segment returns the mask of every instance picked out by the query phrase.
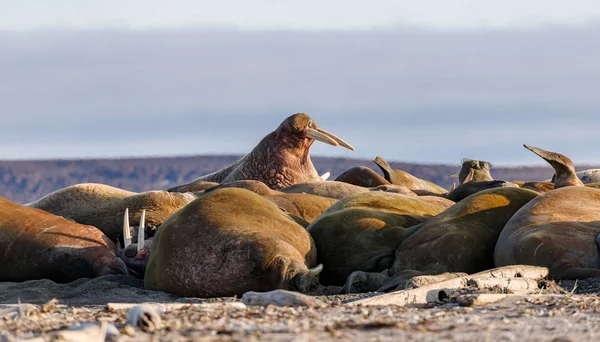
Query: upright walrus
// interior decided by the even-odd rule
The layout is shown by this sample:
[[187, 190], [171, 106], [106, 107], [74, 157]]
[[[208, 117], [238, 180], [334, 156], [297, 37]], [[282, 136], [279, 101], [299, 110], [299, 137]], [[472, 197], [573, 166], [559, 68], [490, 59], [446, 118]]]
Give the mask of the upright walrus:
[[92, 277], [110, 274], [128, 274], [127, 269], [123, 261], [116, 257], [115, 245], [99, 230], [91, 226], [79, 224], [72, 221], [41, 210], [16, 204], [0, 197], [0, 281], [10, 281], [17, 282], [44, 278], [59, 282], [68, 282], [85, 277]]
[[239, 296], [248, 291], [268, 291], [278, 289], [306, 291], [317, 281], [316, 277], [322, 267], [313, 268], [317, 258], [315, 245], [307, 231], [270, 201], [248, 190], [236, 188], [225, 188], [212, 191], [200, 197], [167, 219], [156, 233], [146, 270], [144, 282], [146, 288], [165, 291], [184, 296], [206, 297]]
[[574, 279], [592, 277], [600, 277], [600, 254], [597, 237], [600, 233], [600, 190], [585, 186], [577, 176], [572, 161], [564, 155], [525, 145], [524, 146], [544, 159], [554, 168], [556, 174], [555, 189], [534, 199], [520, 209], [507, 223], [500, 235], [496, 245], [494, 258], [496, 266], [523, 264], [548, 267], [550, 271], [549, 276], [555, 279]]
[[352, 146], [337, 136], [318, 127], [314, 121], [307, 115], [303, 113], [297, 113], [285, 119], [276, 130], [264, 137], [251, 152], [233, 164], [219, 171], [200, 177], [189, 183], [169, 189], [174, 192], [188, 191], [191, 184], [206, 181], [221, 183], [245, 179], [250, 180], [260, 180], [272, 189], [279, 189], [296, 184], [322, 180], [311, 161], [309, 154], [309, 150], [312, 144], [316, 140], [335, 146], [342, 146], [354, 151]]

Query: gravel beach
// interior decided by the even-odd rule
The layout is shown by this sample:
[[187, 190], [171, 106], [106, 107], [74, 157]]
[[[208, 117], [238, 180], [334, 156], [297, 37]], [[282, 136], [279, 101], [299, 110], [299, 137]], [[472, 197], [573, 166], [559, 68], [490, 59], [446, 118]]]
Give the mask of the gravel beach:
[[[435, 303], [417, 306], [353, 306], [348, 303], [377, 293], [318, 296], [326, 305], [312, 308], [306, 307], [244, 306], [236, 297], [210, 299], [182, 298], [162, 292], [145, 290], [140, 280], [122, 276], [108, 276], [93, 279], [83, 279], [67, 284], [58, 284], [45, 280], [30, 281], [22, 283], [0, 283], [0, 341], [26, 340], [39, 341], [64, 340], [105, 340], [98, 322], [106, 322], [108, 340], [125, 341], [189, 341], [246, 341], [253, 340], [276, 341], [314, 341], [345, 340], [386, 341], [409, 340], [432, 341], [592, 341], [600, 339], [600, 278], [562, 282], [560, 294], [544, 292], [524, 298], [508, 300], [479, 307], [462, 307], [455, 303]], [[145, 329], [127, 324], [127, 314], [131, 307], [145, 302], [160, 310], [160, 323], [155, 327]], [[83, 331], [70, 330], [76, 335], [58, 334], [86, 323], [95, 323]], [[19, 301], [23, 303], [17, 311]]]

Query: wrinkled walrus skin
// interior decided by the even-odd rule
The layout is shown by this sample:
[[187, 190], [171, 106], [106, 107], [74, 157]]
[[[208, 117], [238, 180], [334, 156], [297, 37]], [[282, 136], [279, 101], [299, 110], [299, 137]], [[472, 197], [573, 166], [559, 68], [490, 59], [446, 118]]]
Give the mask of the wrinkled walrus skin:
[[69, 218], [79, 223], [95, 226], [106, 234], [113, 241], [123, 241], [123, 214], [126, 208], [129, 208], [130, 222], [136, 228], [139, 224], [142, 212], [146, 209], [145, 220], [146, 226], [156, 228], [162, 224], [166, 218], [195, 199], [197, 197], [189, 193], [172, 193], [165, 191], [152, 191], [137, 193], [102, 184], [85, 183], [71, 186], [55, 191], [28, 205], [28, 206], [44, 210], [53, 214]]
[[228, 188], [212, 191], [200, 197], [167, 219], [159, 229], [153, 241], [153, 249], [147, 265], [144, 282], [146, 288], [165, 291], [184, 296], [205, 297], [239, 296], [248, 291], [266, 291], [281, 289], [306, 291], [312, 281], [309, 268], [314, 267], [316, 260], [316, 248], [308, 232], [274, 204], [258, 195], [245, 189]]
[[259, 180], [266, 184], [269, 188], [277, 190], [295, 184], [321, 180], [310, 158], [309, 149], [315, 140], [336, 146], [342, 146], [354, 151], [352, 146], [337, 136], [318, 127], [311, 117], [303, 113], [297, 113], [287, 118], [272, 132], [267, 135], [256, 145], [252, 151], [233, 164], [223, 169], [196, 179], [190, 183], [168, 189], [175, 192], [188, 191], [191, 184], [207, 181], [221, 183], [230, 182], [238, 180]]
[[37, 279], [49, 279], [61, 283], [70, 282], [80, 278], [87, 278], [110, 274], [127, 274], [127, 270], [123, 261], [117, 258], [115, 250], [116, 246], [99, 230], [91, 226], [79, 224], [72, 221], [35, 208], [31, 208], [14, 203], [0, 197], [0, 281], [7, 281], [18, 282]]

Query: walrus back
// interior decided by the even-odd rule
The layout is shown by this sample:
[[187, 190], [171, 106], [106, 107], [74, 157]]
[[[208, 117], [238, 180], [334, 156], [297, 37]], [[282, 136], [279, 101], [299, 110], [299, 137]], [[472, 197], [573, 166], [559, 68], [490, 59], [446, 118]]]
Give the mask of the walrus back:
[[314, 243], [304, 228], [296, 223], [276, 206], [267, 200], [245, 189], [228, 188], [213, 191], [199, 198], [166, 220], [157, 233], [146, 271], [144, 282], [147, 288], [168, 291], [179, 295], [205, 297], [240, 295], [246, 291], [264, 291], [289, 287], [295, 275], [308, 273], [308, 268], [313, 267], [317, 259]]

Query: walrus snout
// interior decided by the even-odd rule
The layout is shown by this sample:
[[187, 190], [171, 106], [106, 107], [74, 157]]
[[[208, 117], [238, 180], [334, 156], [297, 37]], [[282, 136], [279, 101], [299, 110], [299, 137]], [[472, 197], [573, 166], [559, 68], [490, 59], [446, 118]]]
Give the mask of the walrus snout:
[[295, 276], [292, 280], [292, 287], [297, 291], [305, 293], [309, 291], [316, 286], [319, 282], [319, 275], [323, 269], [323, 265], [319, 263], [316, 267], [309, 269], [307, 273], [300, 273]]

